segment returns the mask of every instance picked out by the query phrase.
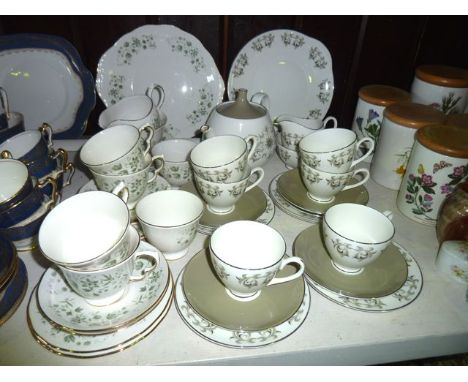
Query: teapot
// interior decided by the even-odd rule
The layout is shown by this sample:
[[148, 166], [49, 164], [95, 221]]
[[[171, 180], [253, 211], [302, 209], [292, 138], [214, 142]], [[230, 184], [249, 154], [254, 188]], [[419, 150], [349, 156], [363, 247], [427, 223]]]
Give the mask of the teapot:
[[269, 100], [267, 95], [263, 93], [256, 93], [251, 99], [252, 103], [248, 101], [246, 89], [238, 89], [235, 101], [225, 102], [216, 106], [209, 115], [205, 125], [201, 127], [202, 136], [202, 140], [221, 135], [235, 135], [245, 138], [248, 136], [256, 136], [258, 143], [249, 162], [250, 167], [257, 167], [263, 165], [275, 151], [276, 144], [274, 127], [267, 108]]

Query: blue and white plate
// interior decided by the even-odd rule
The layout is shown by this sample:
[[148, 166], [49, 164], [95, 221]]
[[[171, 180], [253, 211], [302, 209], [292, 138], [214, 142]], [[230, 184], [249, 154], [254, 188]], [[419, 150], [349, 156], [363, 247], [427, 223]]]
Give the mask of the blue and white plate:
[[14, 313], [21, 303], [27, 289], [28, 279], [26, 267], [21, 259], [18, 259], [18, 266], [15, 274], [9, 282], [0, 293], [0, 326], [8, 320]]
[[4, 88], [8, 95], [10, 110], [22, 113], [24, 117], [25, 130], [36, 129], [44, 122], [50, 123], [54, 134], [54, 139], [78, 138], [84, 133], [89, 115], [95, 104], [94, 78], [83, 64], [78, 52], [72, 44], [61, 37], [43, 34], [16, 34], [0, 36], [0, 86]]

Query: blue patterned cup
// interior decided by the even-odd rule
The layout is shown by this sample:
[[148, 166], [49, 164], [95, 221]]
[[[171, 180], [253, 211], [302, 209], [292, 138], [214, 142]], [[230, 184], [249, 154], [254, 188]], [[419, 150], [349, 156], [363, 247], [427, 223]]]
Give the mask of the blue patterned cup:
[[7, 210], [22, 200], [33, 191], [33, 182], [26, 165], [20, 161], [13, 159], [0, 159], [0, 213]]

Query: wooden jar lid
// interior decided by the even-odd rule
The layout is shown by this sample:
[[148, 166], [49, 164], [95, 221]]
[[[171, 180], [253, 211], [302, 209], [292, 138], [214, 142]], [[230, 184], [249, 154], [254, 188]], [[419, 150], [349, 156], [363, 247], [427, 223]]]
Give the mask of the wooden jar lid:
[[385, 85], [374, 84], [361, 87], [358, 94], [360, 98], [369, 103], [385, 107], [397, 102], [406, 101], [410, 101], [410, 93], [404, 90], [394, 87]]
[[462, 127], [450, 125], [433, 125], [429, 126], [426, 126], [418, 130], [415, 135], [416, 140], [429, 149], [441, 154], [453, 157], [468, 158], [468, 129]]
[[445, 114], [431, 106], [410, 102], [400, 102], [388, 106], [384, 111], [384, 117], [400, 125], [412, 128], [418, 129], [424, 126], [435, 124], [443, 124], [445, 120]]
[[451, 114], [447, 116], [445, 124], [449, 125], [453, 125], [463, 127], [468, 129], [468, 114]]
[[416, 77], [422, 80], [436, 85], [448, 87], [459, 88], [463, 88], [468, 87], [468, 70], [449, 66], [439, 65], [421, 65], [416, 70]]

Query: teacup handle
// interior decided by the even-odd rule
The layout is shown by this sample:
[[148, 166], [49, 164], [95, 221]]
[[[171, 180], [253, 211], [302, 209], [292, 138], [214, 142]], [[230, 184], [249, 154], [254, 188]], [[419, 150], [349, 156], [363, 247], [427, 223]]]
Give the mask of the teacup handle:
[[356, 147], [357, 150], [362, 144], [362, 143], [366, 142], [366, 141], [370, 143], [368, 150], [365, 154], [358, 159], [352, 162], [351, 167], [355, 166], [357, 164], [362, 161], [370, 155], [373, 151], [375, 146], [375, 142], [372, 138], [368, 137], [366, 137], [357, 142]]
[[124, 182], [122, 181], [120, 181], [117, 185], [112, 191], [113, 194], [119, 197], [126, 203], [127, 203], [129, 197], [129, 193], [128, 188]]
[[137, 259], [141, 257], [145, 258], [149, 258], [152, 260], [152, 264], [142, 270], [140, 275], [131, 275], [129, 279], [129, 281], [139, 281], [144, 279], [148, 273], [152, 271], [157, 267], [159, 266], [160, 260], [160, 256], [161, 256], [159, 251], [156, 252], [156, 254], [153, 252], [142, 251], [140, 252], [133, 253], [135, 264]]
[[146, 144], [146, 149], [145, 149], [143, 154], [144, 156], [150, 151], [151, 147], [151, 141], [154, 134], [154, 129], [152, 125], [151, 124], [147, 124], [137, 129], [140, 131], [140, 138], [144, 130], [148, 132], [148, 135], [144, 140]]
[[248, 148], [249, 153], [248, 156], [248, 161], [250, 161], [254, 154], [258, 143], [258, 139], [257, 137], [253, 135], [250, 135], [244, 138], [248, 146], [249, 142], [251, 142], [250, 148]]
[[255, 173], [258, 173], [258, 176], [255, 182], [250, 185], [246, 188], [245, 192], [247, 192], [259, 184], [262, 180], [264, 176], [264, 172], [263, 168], [259, 167], [255, 167], [257, 168], [252, 169], [249, 178]]
[[146, 91], [146, 95], [153, 100], [154, 103], [153, 93], [155, 90], [158, 94], [158, 101], [156, 105], [154, 106], [159, 109], [162, 105], [165, 99], [165, 94], [164, 90], [162, 86], [158, 84], [152, 83], [147, 89]]
[[323, 128], [326, 128], [327, 123], [330, 121], [332, 121], [333, 124], [331, 128], [337, 128], [338, 126], [337, 119], [335, 117], [331, 116], [330, 116], [326, 118], [325, 118], [323, 122]]
[[51, 126], [47, 123], [44, 122], [38, 129], [42, 136], [46, 139], [47, 143], [47, 146], [49, 150], [53, 148], [53, 144], [52, 137], [53, 134]]
[[59, 166], [61, 167], [61, 171], [64, 172], [66, 168], [68, 161], [68, 152], [62, 148], [60, 148], [56, 150], [49, 156], [53, 159], [61, 158], [61, 162]]
[[276, 277], [272, 279], [268, 285], [274, 285], [276, 284], [288, 282], [302, 276], [305, 268], [303, 261], [301, 258], [294, 256], [293, 257], [289, 257], [281, 261], [281, 264], [279, 268], [281, 271], [286, 265], [291, 263], [299, 265], [299, 269], [293, 274], [289, 276], [281, 277]]
[[269, 97], [266, 93], [260, 92], [258, 92], [251, 96], [251, 102], [259, 104], [264, 107], [268, 110], [270, 109], [270, 101]]
[[56, 205], [58, 200], [59, 194], [57, 190], [57, 184], [56, 179], [55, 179], [51, 177], [47, 177], [44, 181], [39, 181], [36, 186], [40, 189], [44, 188], [47, 184], [51, 184], [52, 186], [51, 200], [46, 204], [46, 208], [47, 210], [51, 210]]
[[343, 191], [357, 187], [367, 182], [370, 176], [370, 175], [369, 171], [365, 168], [360, 168], [353, 173], [353, 176], [359, 173], [363, 173], [365, 174], [364, 179], [357, 183], [352, 185], [345, 186], [342, 190]]
[[[163, 155], [156, 155], [151, 158], [151, 162], [154, 164], [155, 168], [154, 174], [153, 175], [147, 182], [147, 184], [149, 184], [153, 182], [156, 178], [160, 172], [163, 168], [165, 164], [164, 157]], [[159, 166], [157, 165], [156, 161], [160, 161], [161, 162]]]

